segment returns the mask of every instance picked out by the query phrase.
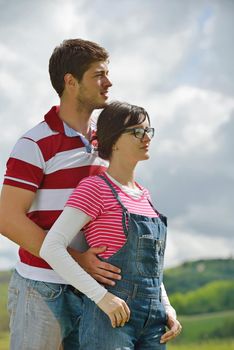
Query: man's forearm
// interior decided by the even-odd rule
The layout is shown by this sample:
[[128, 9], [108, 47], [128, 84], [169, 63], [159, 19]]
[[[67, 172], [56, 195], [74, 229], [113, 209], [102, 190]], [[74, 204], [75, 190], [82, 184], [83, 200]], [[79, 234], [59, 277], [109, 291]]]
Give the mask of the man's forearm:
[[32, 254], [39, 257], [39, 251], [45, 236], [45, 233], [40, 227], [27, 217], [27, 213], [31, 206], [35, 197], [35, 193], [31, 191], [7, 185], [3, 185], [1, 193], [0, 202], [0, 233]]
[[6, 217], [4, 218], [2, 214], [0, 217], [0, 230], [3, 235], [29, 252], [34, 255], [39, 257], [39, 252], [44, 239], [46, 234], [43, 230], [26, 216], [22, 215], [11, 215], [10, 220]]

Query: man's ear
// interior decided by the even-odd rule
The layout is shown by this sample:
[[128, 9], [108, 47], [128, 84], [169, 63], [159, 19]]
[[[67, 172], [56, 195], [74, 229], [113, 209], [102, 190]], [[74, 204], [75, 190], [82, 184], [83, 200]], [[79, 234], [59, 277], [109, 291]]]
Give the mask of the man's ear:
[[64, 76], [64, 82], [66, 87], [69, 88], [74, 88], [78, 83], [77, 79], [70, 73], [66, 73]]
[[112, 148], [112, 151], [117, 151], [118, 149], [118, 147], [115, 143]]

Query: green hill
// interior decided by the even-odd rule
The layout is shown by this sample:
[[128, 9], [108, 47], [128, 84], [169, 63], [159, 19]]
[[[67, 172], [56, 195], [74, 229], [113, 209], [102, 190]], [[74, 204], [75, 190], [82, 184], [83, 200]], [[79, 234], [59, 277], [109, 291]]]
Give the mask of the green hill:
[[186, 293], [175, 293], [170, 296], [170, 301], [173, 306], [177, 311], [178, 314], [187, 315], [203, 314], [205, 313], [221, 311], [228, 310], [234, 310], [234, 280], [225, 280], [221, 281], [216, 281], [208, 283], [200, 288]]
[[164, 282], [167, 291], [169, 295], [179, 292], [184, 293], [195, 290], [211, 282], [221, 280], [234, 280], [234, 259], [215, 259], [211, 260], [202, 260], [187, 262], [177, 267], [165, 270], [164, 277]]

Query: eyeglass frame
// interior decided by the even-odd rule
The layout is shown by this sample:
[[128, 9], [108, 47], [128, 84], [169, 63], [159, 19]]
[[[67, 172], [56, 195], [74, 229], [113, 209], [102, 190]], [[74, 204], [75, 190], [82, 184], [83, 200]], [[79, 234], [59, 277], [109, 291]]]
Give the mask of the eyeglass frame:
[[[151, 140], [154, 136], [155, 128], [151, 127], [142, 128], [138, 127], [140, 128], [135, 127], [137, 128], [128, 128], [122, 131], [122, 134], [129, 133], [133, 134], [137, 139], [143, 140], [145, 136], [146, 132], [148, 136], [148, 133], [149, 131], [152, 132], [152, 136], [150, 138]], [[138, 131], [140, 130], [144, 130], [143, 134], [142, 132], [142, 137], [138, 137], [136, 134], [137, 129]]]

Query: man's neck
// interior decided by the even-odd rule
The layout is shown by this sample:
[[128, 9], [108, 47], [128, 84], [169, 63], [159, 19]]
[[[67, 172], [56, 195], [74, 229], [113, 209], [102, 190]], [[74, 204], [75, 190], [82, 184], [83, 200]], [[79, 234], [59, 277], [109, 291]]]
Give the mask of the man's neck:
[[77, 131], [81, 133], [85, 136], [89, 136], [90, 132], [90, 125], [91, 111], [89, 111], [82, 109], [77, 108], [74, 104], [67, 102], [61, 100], [60, 104], [59, 113], [58, 113], [61, 120], [63, 120], [68, 126]]

